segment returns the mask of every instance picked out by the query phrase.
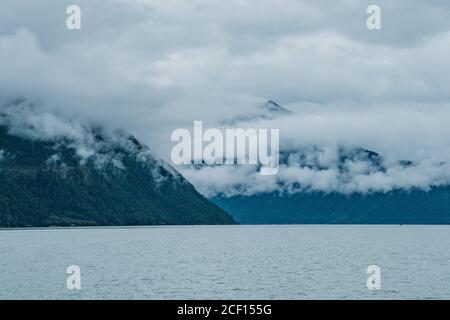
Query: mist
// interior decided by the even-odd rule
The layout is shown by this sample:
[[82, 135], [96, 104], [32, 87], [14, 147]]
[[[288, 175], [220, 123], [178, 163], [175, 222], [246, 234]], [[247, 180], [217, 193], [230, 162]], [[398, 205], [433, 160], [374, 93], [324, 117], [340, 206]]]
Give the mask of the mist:
[[[271, 1], [232, 1], [174, 1], [140, 0], [76, 1], [82, 11], [82, 30], [68, 30], [65, 24], [67, 7], [72, 1], [45, 0], [33, 5], [23, 0], [3, 0], [0, 6], [0, 106], [11, 120], [16, 134], [24, 134], [35, 139], [54, 139], [67, 135], [82, 138], [91, 124], [111, 131], [122, 129], [133, 134], [150, 148], [154, 154], [170, 163], [171, 133], [178, 128], [191, 128], [194, 120], [202, 120], [205, 126], [224, 129], [230, 126], [230, 119], [246, 119], [233, 122], [234, 127], [280, 129], [280, 152], [293, 154], [275, 176], [261, 177], [256, 166], [226, 166], [197, 168], [175, 167], [205, 195], [224, 195], [310, 191], [337, 192], [388, 192], [392, 190], [418, 188], [425, 189], [450, 184], [450, 62], [450, 4], [443, 1], [411, 1], [407, 3], [378, 1], [382, 11], [382, 30], [369, 31], [366, 27], [368, 1]], [[338, 156], [341, 149], [363, 148], [380, 154], [382, 171], [363, 159], [354, 159], [342, 164]], [[292, 112], [287, 115], [272, 117], [252, 117], [264, 112], [263, 105], [271, 99]], [[19, 100], [33, 106], [32, 112], [20, 111]], [[296, 154], [311, 158], [310, 163], [295, 161]], [[407, 160], [411, 165], [400, 165]]]

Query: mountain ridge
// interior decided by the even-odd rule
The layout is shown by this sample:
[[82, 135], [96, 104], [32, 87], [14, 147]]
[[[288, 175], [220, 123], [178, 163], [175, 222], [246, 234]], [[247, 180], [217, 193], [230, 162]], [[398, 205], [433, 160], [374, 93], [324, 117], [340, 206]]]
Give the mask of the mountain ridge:
[[53, 141], [27, 139], [10, 133], [3, 124], [0, 128], [0, 221], [0, 227], [92, 226], [125, 225], [173, 225], [196, 224], [234, 224], [235, 222], [226, 212], [199, 194], [192, 185], [168, 165], [152, 157], [145, 146], [132, 136], [115, 134], [120, 143], [114, 142], [100, 132], [93, 136], [100, 149], [93, 151], [80, 150], [88, 154], [83, 158], [77, 151], [80, 146], [70, 139], [61, 139]]
[[247, 224], [450, 224], [450, 187], [435, 187], [427, 191], [416, 189], [407, 191], [401, 190], [392, 191], [387, 193], [377, 192], [367, 194], [355, 193], [347, 195], [338, 193], [304, 192], [288, 195], [281, 195], [274, 193], [249, 196], [235, 196], [227, 198], [218, 196], [210, 199], [234, 216], [238, 223]]

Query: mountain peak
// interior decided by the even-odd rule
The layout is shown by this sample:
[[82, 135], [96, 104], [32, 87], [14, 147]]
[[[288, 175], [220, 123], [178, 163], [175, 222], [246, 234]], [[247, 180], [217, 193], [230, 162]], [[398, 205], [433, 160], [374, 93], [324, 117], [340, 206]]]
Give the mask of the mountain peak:
[[283, 114], [287, 114], [292, 113], [292, 112], [280, 106], [279, 104], [272, 100], [268, 100], [264, 105], [265, 108], [270, 112]]

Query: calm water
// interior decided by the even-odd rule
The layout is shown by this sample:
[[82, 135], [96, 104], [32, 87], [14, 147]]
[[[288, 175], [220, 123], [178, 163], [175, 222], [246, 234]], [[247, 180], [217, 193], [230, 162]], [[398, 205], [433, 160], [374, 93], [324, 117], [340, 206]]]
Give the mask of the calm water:
[[[209, 226], [205, 227], [174, 227], [8, 230], [0, 231], [0, 299], [30, 298], [35, 299], [110, 299], [162, 299], [166, 298], [195, 299], [272, 299], [419, 298], [450, 298], [450, 226]], [[371, 292], [366, 286], [366, 267], [373, 264], [380, 266], [382, 273], [382, 288]], [[82, 289], [70, 291], [66, 288], [66, 267], [72, 264], [80, 265]]]

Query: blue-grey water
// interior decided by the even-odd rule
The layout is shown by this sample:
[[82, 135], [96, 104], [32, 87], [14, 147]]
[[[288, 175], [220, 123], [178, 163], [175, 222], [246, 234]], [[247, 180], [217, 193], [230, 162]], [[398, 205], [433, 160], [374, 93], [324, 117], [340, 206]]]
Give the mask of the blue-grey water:
[[[181, 227], [105, 228], [10, 230], [0, 230], [0, 299], [250, 299], [445, 299], [450, 299], [450, 226], [225, 226]], [[69, 264], [81, 267], [81, 290], [67, 290], [66, 285], [66, 268]], [[381, 268], [381, 290], [369, 290], [366, 285], [366, 267], [374, 264]]]

